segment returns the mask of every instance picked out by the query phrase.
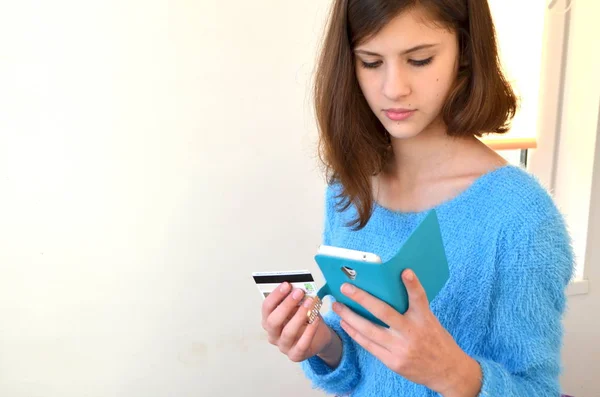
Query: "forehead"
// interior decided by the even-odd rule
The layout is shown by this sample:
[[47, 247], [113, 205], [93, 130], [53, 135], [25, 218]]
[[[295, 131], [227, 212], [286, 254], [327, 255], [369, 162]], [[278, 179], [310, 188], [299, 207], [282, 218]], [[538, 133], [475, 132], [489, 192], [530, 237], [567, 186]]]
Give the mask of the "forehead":
[[425, 43], [436, 43], [443, 44], [454, 37], [454, 33], [433, 19], [430, 14], [420, 7], [414, 7], [396, 16], [378, 32], [357, 45], [355, 49], [360, 49], [367, 48], [374, 51], [378, 50], [384, 52], [399, 52], [413, 46]]

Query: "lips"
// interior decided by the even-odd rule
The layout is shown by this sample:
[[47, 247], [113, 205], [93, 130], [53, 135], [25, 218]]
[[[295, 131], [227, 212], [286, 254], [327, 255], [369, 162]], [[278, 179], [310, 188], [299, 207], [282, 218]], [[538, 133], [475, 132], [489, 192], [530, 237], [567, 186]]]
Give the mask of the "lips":
[[397, 108], [390, 108], [388, 109], [384, 109], [384, 111], [388, 112], [397, 113], [401, 113], [413, 111], [415, 109]]
[[395, 108], [397, 109], [389, 109], [385, 110], [385, 113], [387, 117], [391, 120], [396, 121], [401, 121], [406, 119], [410, 117], [414, 114], [415, 110], [407, 109], [401, 109]]

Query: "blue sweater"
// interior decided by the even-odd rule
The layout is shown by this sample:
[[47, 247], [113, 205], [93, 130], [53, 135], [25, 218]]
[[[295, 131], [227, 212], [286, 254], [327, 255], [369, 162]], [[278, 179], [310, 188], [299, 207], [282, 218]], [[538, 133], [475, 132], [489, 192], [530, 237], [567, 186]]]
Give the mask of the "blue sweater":
[[[430, 304], [432, 311], [462, 349], [481, 365], [483, 374], [481, 396], [507, 397], [559, 396], [560, 352], [563, 337], [562, 318], [566, 302], [565, 289], [574, 271], [571, 243], [563, 218], [549, 194], [532, 175], [517, 166], [507, 165], [479, 177], [466, 191], [436, 207], [450, 270], [450, 280]], [[340, 365], [333, 370], [316, 355], [300, 364], [314, 387], [336, 395], [414, 397], [439, 395], [426, 387], [407, 380], [395, 373], [350, 338], [339, 325], [339, 318], [332, 310], [323, 315], [325, 321], [342, 338], [343, 350]], [[324, 244], [374, 252], [384, 261], [389, 260], [428, 212], [410, 213], [394, 211], [375, 204], [373, 215], [364, 229], [353, 231], [343, 224], [357, 214], [353, 205], [346, 212], [336, 212], [334, 194], [339, 193], [339, 185], [331, 185], [326, 190], [326, 217], [323, 236]]]

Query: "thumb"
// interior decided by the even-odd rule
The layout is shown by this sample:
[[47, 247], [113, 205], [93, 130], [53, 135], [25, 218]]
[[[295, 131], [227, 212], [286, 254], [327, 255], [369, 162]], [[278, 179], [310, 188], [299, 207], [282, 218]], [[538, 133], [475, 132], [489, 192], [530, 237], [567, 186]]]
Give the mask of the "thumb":
[[409, 301], [409, 309], [420, 311], [425, 310], [429, 310], [429, 302], [425, 291], [422, 285], [414, 272], [410, 269], [406, 269], [406, 270], [402, 272], [402, 278], [407, 290]]

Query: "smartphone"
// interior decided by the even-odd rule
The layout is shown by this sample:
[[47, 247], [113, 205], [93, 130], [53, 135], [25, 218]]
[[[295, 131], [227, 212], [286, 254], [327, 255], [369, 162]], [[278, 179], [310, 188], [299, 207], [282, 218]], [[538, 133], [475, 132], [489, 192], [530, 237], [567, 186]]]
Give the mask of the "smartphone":
[[320, 245], [317, 254], [325, 255], [330, 256], [341, 258], [354, 260], [371, 263], [380, 264], [382, 263], [381, 258], [377, 255], [373, 253], [344, 248], [325, 245]]
[[315, 259], [326, 282], [317, 292], [317, 296], [321, 301], [325, 296], [330, 295], [337, 301], [344, 304], [358, 314], [384, 327], [388, 326], [359, 304], [343, 294], [340, 289], [343, 284], [349, 282], [391, 306], [402, 315], [408, 310], [409, 299], [406, 288], [401, 278], [402, 272], [409, 267], [414, 271], [425, 291], [429, 302], [432, 302], [449, 278], [449, 268], [436, 211], [432, 210], [418, 226], [392, 257], [377, 265], [373, 265], [369, 260], [379, 263], [378, 256], [364, 252], [349, 251], [323, 247], [323, 253], [315, 254]]

